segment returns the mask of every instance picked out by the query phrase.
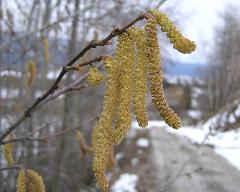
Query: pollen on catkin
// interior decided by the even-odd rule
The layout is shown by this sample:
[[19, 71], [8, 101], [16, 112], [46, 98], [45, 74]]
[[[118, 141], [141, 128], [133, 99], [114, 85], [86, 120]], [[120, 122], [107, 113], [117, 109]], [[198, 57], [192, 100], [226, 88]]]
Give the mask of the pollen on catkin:
[[156, 108], [160, 113], [160, 114], [165, 121], [168, 125], [174, 128], [179, 128], [181, 125], [181, 121], [177, 114], [169, 107], [165, 98], [163, 88], [163, 74], [160, 63], [160, 51], [158, 43], [157, 32], [157, 22], [153, 16], [149, 15], [148, 21], [145, 27], [146, 34], [147, 40], [147, 52], [149, 67], [150, 90], [152, 97], [153, 102]]
[[153, 15], [157, 21], [157, 22], [161, 28], [162, 31], [167, 33], [167, 37], [169, 38], [171, 43], [173, 44], [173, 48], [177, 49], [180, 52], [186, 54], [188, 54], [192, 52], [196, 49], [196, 44], [192, 41], [183, 37], [183, 36], [174, 25], [167, 15], [163, 13], [162, 13], [155, 9], [151, 9], [150, 11], [149, 9], [149, 13]]
[[24, 82], [25, 87], [27, 88], [33, 85], [34, 82], [36, 78], [36, 63], [32, 60], [28, 60], [25, 64]]
[[100, 115], [100, 119], [94, 129], [92, 137], [92, 142], [94, 154], [93, 164], [92, 168], [95, 176], [98, 187], [103, 191], [108, 191], [109, 185], [107, 178], [105, 174], [107, 166], [109, 154], [111, 152], [113, 145], [113, 117], [114, 117], [117, 105], [118, 86], [118, 66], [111, 57], [105, 57], [103, 60], [105, 67], [107, 71], [107, 77], [105, 94], [103, 104], [103, 109]]
[[28, 169], [27, 172], [27, 176], [29, 180], [32, 184], [32, 186], [35, 190], [33, 191], [38, 192], [45, 192], [45, 187], [42, 177], [36, 172], [32, 170]]
[[[4, 144], [3, 147], [3, 151], [4, 157], [8, 165], [8, 166], [12, 166], [14, 164], [13, 151], [13, 143], [6, 143], [8, 144]], [[11, 139], [11, 136], [9, 135], [5, 138], [7, 139]]]
[[135, 41], [137, 50], [136, 57], [136, 61], [134, 75], [134, 85], [133, 106], [133, 110], [136, 116], [137, 121], [139, 126], [142, 127], [146, 127], [148, 124], [148, 114], [147, 112], [145, 99], [147, 92], [147, 61], [146, 48], [147, 50], [146, 41], [145, 31], [137, 27], [133, 27], [127, 31], [129, 32], [129, 33], [134, 41]]
[[134, 44], [130, 36], [126, 34], [119, 35], [118, 42], [119, 45], [116, 50], [116, 55], [115, 60], [119, 63], [121, 67], [119, 79], [119, 96], [118, 103], [119, 103], [116, 120], [116, 123], [114, 131], [114, 142], [115, 144], [119, 144], [124, 137], [126, 136], [128, 131], [131, 126], [131, 108], [133, 93], [133, 86], [134, 74], [133, 76], [134, 70]]
[[48, 39], [49, 38], [45, 37], [43, 39], [44, 55], [44, 59], [46, 64], [50, 63], [49, 62], [49, 44]]
[[89, 85], [94, 86], [96, 86], [100, 84], [103, 78], [103, 76], [101, 72], [95, 67], [94, 66], [90, 66], [89, 70], [89, 74], [87, 80], [89, 84]]
[[16, 191], [19, 192], [26, 192], [26, 174], [24, 169], [20, 169], [18, 173], [16, 187]]

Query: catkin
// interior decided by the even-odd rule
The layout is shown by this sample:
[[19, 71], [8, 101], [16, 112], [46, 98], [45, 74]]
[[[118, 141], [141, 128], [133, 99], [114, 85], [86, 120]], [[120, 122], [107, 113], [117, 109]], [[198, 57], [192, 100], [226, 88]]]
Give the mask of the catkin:
[[96, 86], [100, 84], [103, 78], [103, 75], [102, 74], [96, 67], [92, 66], [89, 68], [89, 74], [87, 80], [89, 84], [89, 85], [94, 86]]
[[36, 78], [36, 63], [32, 60], [28, 60], [25, 64], [25, 69], [24, 84], [26, 88], [27, 88], [33, 85], [34, 82]]
[[16, 188], [17, 190], [15, 191], [20, 192], [26, 192], [26, 176], [25, 171], [26, 170], [22, 169], [18, 172], [17, 181]]
[[105, 175], [105, 173], [108, 161], [109, 153], [111, 152], [113, 143], [112, 141], [113, 137], [113, 130], [112, 123], [114, 115], [116, 110], [118, 90], [118, 66], [111, 57], [105, 57], [103, 61], [107, 71], [107, 76], [106, 87], [103, 105], [103, 109], [100, 115], [99, 121], [94, 129], [92, 137], [92, 142], [94, 154], [93, 167], [93, 171], [96, 178], [97, 184], [102, 191], [108, 191], [109, 185], [107, 178]]
[[131, 107], [133, 92], [133, 83], [134, 61], [134, 45], [132, 40], [130, 36], [126, 34], [123, 34], [119, 36], [118, 42], [119, 45], [116, 50], [116, 62], [118, 62], [121, 66], [119, 83], [119, 97], [118, 101], [119, 105], [117, 113], [117, 118], [114, 133], [114, 142], [115, 144], [119, 144], [124, 137], [126, 136], [129, 129], [131, 125]]
[[45, 37], [43, 39], [44, 55], [44, 59], [46, 64], [50, 63], [49, 62], [49, 46], [48, 39], [49, 38]]
[[156, 25], [157, 23], [153, 16], [149, 15], [149, 18], [147, 23], [145, 27], [147, 39], [147, 47], [148, 45], [147, 54], [149, 62], [149, 72], [150, 86], [150, 90], [152, 97], [153, 102], [162, 117], [168, 125], [174, 128], [178, 128], [181, 126], [181, 122], [179, 117], [178, 116], [168, 105], [164, 95], [163, 86], [163, 74], [160, 63], [160, 54], [157, 35], [157, 30]]
[[[8, 166], [12, 166], [14, 164], [13, 151], [13, 143], [6, 143], [8, 144], [4, 144], [3, 147], [3, 151], [4, 157], [8, 165]], [[7, 139], [11, 139], [12, 137], [8, 135], [6, 138]]]
[[149, 13], [153, 15], [157, 21], [157, 22], [160, 26], [162, 31], [167, 33], [167, 37], [169, 38], [171, 43], [173, 44], [173, 48], [177, 49], [180, 52], [186, 54], [188, 54], [192, 52], [196, 49], [196, 44], [192, 41], [183, 37], [183, 36], [173, 24], [166, 14], [162, 13], [155, 9], [151, 9], [150, 11], [149, 9]]
[[135, 42], [136, 43], [137, 51], [136, 57], [137, 57], [134, 74], [134, 87], [133, 106], [133, 110], [136, 116], [137, 121], [139, 126], [142, 127], [146, 127], [148, 124], [148, 116], [147, 112], [145, 99], [147, 92], [147, 61], [146, 48], [147, 50], [146, 41], [145, 31], [137, 27], [133, 27], [128, 31]]
[[83, 157], [85, 157], [87, 153], [92, 151], [92, 150], [87, 144], [82, 134], [79, 130], [76, 130], [76, 138], [78, 142], [80, 147], [83, 154]]
[[32, 184], [32, 186], [35, 190], [33, 191], [38, 192], [45, 192], [45, 187], [42, 177], [36, 172], [32, 170], [28, 169], [27, 172], [27, 176], [29, 180]]

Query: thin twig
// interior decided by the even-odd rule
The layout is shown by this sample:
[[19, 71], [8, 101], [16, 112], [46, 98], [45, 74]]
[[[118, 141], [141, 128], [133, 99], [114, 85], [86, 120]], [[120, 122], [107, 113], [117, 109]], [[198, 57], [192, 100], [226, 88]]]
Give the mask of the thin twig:
[[36, 138], [26, 137], [22, 137], [24, 138], [19, 138], [3, 141], [1, 142], [0, 145], [3, 145], [9, 143], [21, 142], [28, 141], [36, 141], [40, 142], [47, 143], [47, 142], [48, 141], [43, 138]]
[[4, 171], [9, 170], [20, 169], [24, 167], [21, 165], [16, 165], [14, 166], [8, 167], [0, 168], [0, 171]]
[[43, 101], [52, 93], [57, 89], [60, 82], [64, 76], [67, 72], [66, 67], [71, 66], [89, 50], [96, 47], [108, 45], [110, 40], [115, 37], [125, 32], [126, 32], [126, 30], [137, 22], [146, 18], [146, 13], [141, 13], [139, 16], [125, 26], [121, 28], [116, 28], [112, 30], [108, 36], [103, 39], [99, 41], [95, 40], [92, 41], [88, 44], [73, 58], [65, 65], [63, 66], [61, 71], [57, 78], [48, 91], [47, 91], [33, 103], [17, 121], [12, 125], [1, 135], [0, 140], [1, 141], [17, 127], [27, 118], [30, 117], [35, 108]]

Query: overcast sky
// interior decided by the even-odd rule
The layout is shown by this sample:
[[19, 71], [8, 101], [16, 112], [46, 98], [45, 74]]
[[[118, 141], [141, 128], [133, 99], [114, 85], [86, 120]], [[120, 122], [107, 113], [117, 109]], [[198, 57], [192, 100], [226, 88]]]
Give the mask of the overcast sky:
[[182, 0], [184, 1], [178, 0], [169, 0], [163, 5], [165, 6], [176, 5], [178, 12], [182, 13], [186, 18], [185, 22], [178, 21], [181, 22], [181, 26], [184, 33], [188, 38], [193, 40], [198, 44], [198, 48], [195, 52], [190, 55], [185, 55], [179, 54], [175, 51], [171, 51], [171, 55], [172, 53], [178, 61], [179, 60], [186, 62], [193, 62], [202, 63], [206, 62], [206, 53], [210, 50], [212, 46], [211, 42], [213, 37], [214, 27], [221, 24], [221, 19], [220, 21], [219, 15], [229, 3], [240, 8], [240, 0]]

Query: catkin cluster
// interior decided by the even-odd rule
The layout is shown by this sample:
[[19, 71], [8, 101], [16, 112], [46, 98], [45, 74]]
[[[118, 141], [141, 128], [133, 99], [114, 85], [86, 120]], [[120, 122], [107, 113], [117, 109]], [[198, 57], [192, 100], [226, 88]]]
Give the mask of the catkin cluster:
[[21, 169], [18, 174], [17, 181], [16, 190], [18, 192], [45, 192], [45, 186], [42, 177], [36, 172], [32, 170], [28, 169], [27, 170]]
[[180, 52], [185, 53], [190, 53], [195, 50], [195, 43], [183, 37], [166, 15], [161, 13], [156, 10], [150, 10], [147, 15], [147, 23], [144, 29], [136, 27], [131, 27], [124, 33], [118, 36], [117, 44], [114, 57], [108, 57], [104, 58], [104, 63], [107, 73], [106, 87], [102, 111], [99, 120], [95, 126], [92, 135], [92, 144], [94, 153], [93, 168], [97, 184], [102, 191], [108, 191], [109, 185], [105, 173], [107, 168], [111, 168], [114, 164], [114, 145], [119, 144], [126, 135], [131, 125], [131, 112], [132, 108], [138, 122], [139, 126], [144, 127], [148, 126], [148, 117], [145, 98], [147, 93], [147, 80], [150, 84], [150, 91], [154, 105], [166, 123], [170, 126], [177, 129], [182, 125], [179, 117], [169, 106], [164, 96], [163, 83], [163, 74], [160, 57], [160, 50], [157, 35], [157, 25], [161, 26], [162, 31], [167, 32], [167, 35], [175, 48]]

